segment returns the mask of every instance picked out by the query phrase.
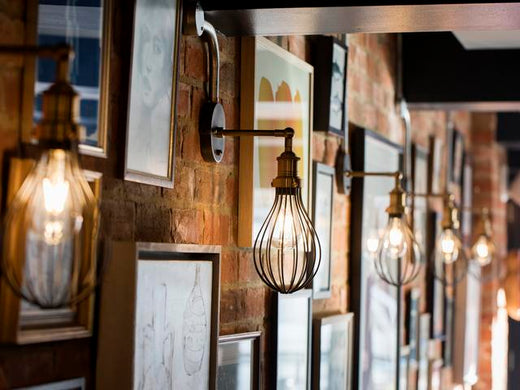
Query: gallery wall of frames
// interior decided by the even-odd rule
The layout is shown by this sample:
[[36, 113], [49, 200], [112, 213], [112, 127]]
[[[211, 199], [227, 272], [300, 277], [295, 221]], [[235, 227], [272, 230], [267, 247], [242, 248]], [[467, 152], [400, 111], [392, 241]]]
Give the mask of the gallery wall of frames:
[[[473, 273], [455, 288], [445, 288], [425, 269], [402, 294], [403, 323], [396, 323], [397, 294], [376, 277], [366, 240], [386, 226], [385, 210], [392, 181], [388, 178], [367, 178], [363, 188], [354, 182], [351, 197], [337, 189], [335, 164], [338, 151], [350, 152], [353, 162], [367, 170], [386, 170], [401, 163], [404, 127], [395, 104], [396, 37], [391, 34], [353, 34], [329, 37], [219, 38], [221, 61], [220, 95], [229, 129], [294, 127], [294, 150], [298, 154], [303, 200], [321, 241], [321, 267], [310, 287], [290, 295], [273, 293], [258, 277], [252, 260], [252, 243], [274, 199], [270, 181], [276, 174], [276, 157], [284, 147], [278, 138], [246, 141], [226, 137], [226, 152], [220, 165], [205, 162], [201, 156], [198, 131], [200, 107], [206, 98], [205, 85], [207, 79], [204, 46], [199, 38], [182, 36], [180, 2], [163, 0], [157, 10], [150, 1], [91, 0], [78, 8], [63, 2], [27, 0], [0, 6], [5, 44], [54, 43], [65, 39], [76, 49], [71, 81], [80, 94], [81, 162], [100, 205], [101, 220], [96, 254], [98, 287], [87, 302], [70, 310], [50, 312], [27, 305], [17, 298], [7, 311], [0, 308], [0, 388], [61, 389], [151, 389], [174, 388], [213, 389], [356, 389], [378, 389], [395, 376], [395, 334], [401, 328], [401, 389], [444, 389], [479, 376], [478, 387], [489, 388], [489, 348], [485, 347], [494, 310], [490, 297], [497, 292], [497, 264]], [[415, 192], [440, 192], [448, 180], [457, 200], [468, 206], [492, 208], [495, 241], [501, 257], [506, 247], [505, 205], [500, 202], [501, 185], [490, 178], [500, 173], [504, 153], [494, 141], [495, 115], [451, 112], [455, 132], [446, 140], [447, 113], [440, 111], [412, 111], [412, 184]], [[13, 91], [11, 97], [0, 100], [0, 159], [3, 163], [1, 204], [4, 212], [32, 162], [31, 148], [19, 155], [18, 139], [30, 144], [41, 112], [40, 92], [52, 81], [53, 64], [29, 58], [0, 64], [0, 88]], [[429, 257], [439, 228], [442, 202], [416, 200], [414, 232]], [[468, 214], [461, 219], [465, 238], [470, 243], [476, 222]], [[454, 150], [446, 176], [447, 145]], [[359, 150], [371, 151], [362, 157]]]

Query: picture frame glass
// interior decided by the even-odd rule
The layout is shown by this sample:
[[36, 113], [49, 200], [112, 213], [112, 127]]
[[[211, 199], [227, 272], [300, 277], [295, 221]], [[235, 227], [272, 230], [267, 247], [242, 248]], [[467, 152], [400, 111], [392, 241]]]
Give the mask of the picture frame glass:
[[217, 389], [238, 390], [246, 389], [253, 390], [254, 388], [253, 384], [254, 378], [253, 368], [254, 360], [254, 339], [247, 339], [234, 342], [219, 343], [218, 358]]
[[331, 80], [329, 126], [333, 131], [340, 134], [345, 132], [348, 128], [346, 94], [346, 77], [347, 55], [347, 49], [335, 42], [333, 42], [332, 53], [332, 75]]
[[312, 313], [312, 299], [310, 290], [301, 290], [290, 295], [282, 294], [278, 294], [277, 357], [277, 365], [276, 390], [303, 389], [309, 389], [310, 347], [310, 324]]
[[135, 8], [135, 16], [133, 32], [133, 50], [132, 54], [125, 164], [125, 179], [173, 188], [174, 141], [176, 122], [176, 109], [177, 71], [180, 21], [180, 1], [169, 2], [165, 1], [137, 0]]
[[[105, 20], [110, 14], [111, 0], [83, 0], [80, 5], [76, 5], [66, 0], [56, 0], [51, 2], [43, 0], [38, 0], [37, 45], [53, 45], [66, 43], [72, 45], [75, 55], [71, 62], [70, 69], [70, 80], [73, 87], [79, 95], [80, 152], [101, 157], [106, 156], [107, 133], [107, 116], [110, 33], [109, 20]], [[42, 101], [43, 93], [54, 82], [56, 65], [55, 61], [51, 59], [39, 58], [36, 62], [34, 91], [33, 128], [29, 130], [30, 138], [34, 137], [34, 127], [42, 118]]]
[[315, 162], [313, 170], [314, 177], [313, 184], [313, 218], [314, 226], [320, 242], [321, 250], [321, 259], [319, 268], [313, 280], [313, 286], [314, 298], [325, 298], [330, 297], [331, 287], [331, 272], [333, 212], [334, 176], [335, 172], [333, 168], [321, 163]]
[[[254, 83], [254, 129], [282, 129], [288, 127], [294, 128], [295, 134], [293, 140], [293, 151], [300, 159], [297, 165], [298, 174], [302, 181], [302, 198], [304, 205], [309, 206], [310, 173], [312, 168], [311, 161], [312, 90], [313, 67], [282, 49], [273, 43], [264, 39], [256, 39]], [[271, 185], [271, 180], [277, 176], [277, 158], [283, 151], [283, 141], [270, 137], [253, 137], [253, 228], [252, 237], [256, 237], [274, 201], [275, 193]]]
[[138, 262], [137, 277], [135, 328], [134, 383], [135, 389], [146, 388], [210, 388], [211, 322], [213, 266], [211, 261], [141, 260]]

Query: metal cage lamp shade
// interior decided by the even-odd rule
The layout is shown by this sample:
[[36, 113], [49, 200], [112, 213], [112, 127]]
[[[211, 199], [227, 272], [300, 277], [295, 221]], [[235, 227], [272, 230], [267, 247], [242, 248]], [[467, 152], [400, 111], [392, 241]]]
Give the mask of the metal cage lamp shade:
[[386, 211], [389, 217], [387, 226], [381, 237], [375, 258], [375, 269], [380, 278], [387, 283], [397, 287], [402, 286], [411, 282], [416, 278], [419, 273], [421, 266], [421, 249], [415, 238], [407, 220], [405, 204], [406, 200], [406, 194], [400, 183], [400, 175], [396, 177], [395, 187], [390, 193], [390, 204]]
[[77, 158], [78, 111], [79, 103], [77, 94], [68, 82], [68, 56], [58, 61], [56, 82], [43, 95], [43, 118], [38, 127], [40, 145], [43, 149], [40, 159], [26, 178], [10, 204], [5, 218], [3, 246], [2, 274], [14, 292], [29, 302], [43, 308], [56, 308], [70, 306], [84, 299], [92, 292], [95, 282], [95, 264], [93, 260], [98, 224], [98, 210], [97, 203], [80, 167]]
[[458, 211], [454, 203], [454, 197], [450, 194], [446, 199], [443, 213], [442, 230], [436, 240], [435, 249], [432, 254], [431, 264], [431, 269], [435, 277], [445, 285], [453, 286], [459, 283], [466, 275], [468, 271], [468, 258], [460, 235], [458, 215]]
[[254, 244], [253, 253], [255, 267], [262, 281], [273, 290], [283, 293], [292, 293], [309, 286], [319, 267], [321, 258], [321, 246], [316, 232], [303, 204], [301, 193], [300, 180], [297, 175], [297, 163], [299, 159], [292, 151], [292, 138], [286, 138], [285, 150], [278, 158], [278, 176], [271, 182], [276, 192], [274, 203], [261, 227]]

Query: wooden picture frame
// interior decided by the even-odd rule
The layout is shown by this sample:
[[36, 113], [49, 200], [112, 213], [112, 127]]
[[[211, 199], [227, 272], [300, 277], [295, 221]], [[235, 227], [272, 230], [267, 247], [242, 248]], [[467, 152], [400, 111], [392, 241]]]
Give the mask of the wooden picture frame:
[[[96, 388], [101, 390], [118, 388], [136, 389], [148, 379], [151, 388], [200, 388], [215, 390], [216, 382], [219, 312], [220, 270], [220, 247], [199, 245], [133, 242], [112, 242], [107, 248], [107, 266], [101, 289], [98, 343]], [[171, 375], [171, 365], [185, 367]], [[162, 341], [151, 345], [149, 341], [157, 338]], [[162, 356], [159, 362], [153, 356]]]
[[77, 378], [55, 382], [39, 385], [19, 388], [13, 390], [85, 390], [86, 386], [86, 382], [85, 378]]
[[321, 262], [318, 270], [312, 282], [313, 294], [314, 299], [325, 299], [331, 297], [331, 275], [333, 224], [333, 218], [335, 169], [327, 165], [315, 161], [313, 165], [313, 203], [312, 220], [321, 245]]
[[[162, 6], [154, 4], [148, 0], [137, 0], [135, 7], [129, 93], [124, 176], [125, 180], [168, 188], [173, 188], [174, 184], [176, 120], [177, 104], [177, 90], [179, 67], [179, 53], [182, 19], [182, 0], [175, 0], [171, 9], [167, 13]], [[151, 51], [157, 44], [161, 49]], [[150, 36], [154, 37], [152, 43]]]
[[[253, 129], [268, 130], [290, 127], [294, 128], [293, 150], [300, 159], [298, 163], [298, 174], [302, 181], [302, 199], [305, 207], [309, 211], [312, 174], [312, 123], [313, 101], [313, 67], [307, 63], [265, 38], [257, 37], [243, 37], [242, 41], [241, 58], [241, 106], [240, 125], [242, 129]], [[242, 247], [251, 247], [260, 228], [273, 204], [275, 193], [271, 186], [271, 181], [277, 174], [277, 158], [283, 151], [283, 140], [270, 137], [243, 137], [240, 141], [239, 166], [239, 180], [238, 245]]]
[[[42, 309], [28, 303], [14, 293], [4, 278], [0, 278], [0, 343], [29, 344], [88, 337], [92, 336], [95, 298], [94, 292], [73, 307], [57, 309]], [[15, 158], [10, 158], [6, 205], [11, 201], [36, 162], [29, 158]], [[102, 173], [84, 170], [85, 176], [98, 202], [101, 202]], [[89, 267], [95, 272], [97, 260], [97, 248], [95, 244], [98, 238], [95, 238], [93, 244]]]
[[[93, 7], [66, 6], [42, 4], [38, 4], [38, 0], [30, 0], [29, 20], [34, 19], [35, 25], [27, 30], [29, 44], [51, 45], [74, 42], [75, 56], [71, 63], [72, 85], [79, 94], [80, 102], [80, 124], [84, 126], [86, 134], [80, 134], [79, 153], [93, 157], [106, 158], [108, 153], [108, 110], [110, 87], [110, 58], [112, 38], [112, 15], [114, 4], [113, 0], [102, 0], [102, 10], [98, 10]], [[22, 142], [33, 143], [37, 138], [35, 124], [41, 116], [41, 94], [54, 80], [54, 61], [47, 59], [25, 58], [24, 83], [22, 109]], [[97, 60], [98, 70], [92, 62]], [[72, 30], [78, 34], [70, 36]], [[96, 79], [96, 71], [100, 72]], [[36, 79], [42, 77], [41, 81]]]
[[303, 289], [291, 294], [275, 294], [275, 315], [277, 319], [272, 340], [273, 344], [273, 353], [270, 389], [283, 389], [287, 380], [294, 384], [295, 388], [303, 390], [310, 390], [311, 384], [312, 314], [312, 289]]
[[[372, 389], [379, 383], [394, 383], [395, 377], [396, 358], [399, 354], [399, 347], [397, 343], [397, 332], [401, 325], [397, 321], [398, 294], [396, 288], [384, 282], [376, 273], [373, 260], [366, 246], [366, 241], [372, 231], [386, 227], [388, 217], [385, 211], [389, 203], [389, 193], [394, 185], [393, 177], [367, 177], [352, 181], [351, 205], [357, 205], [351, 208], [351, 257], [349, 274], [351, 282], [351, 296], [352, 310], [355, 314], [354, 374], [353, 388]], [[400, 170], [402, 148], [376, 133], [365, 129], [356, 128], [352, 135], [352, 169], [358, 171], [396, 171]], [[377, 222], [381, 226], [374, 226]], [[371, 383], [377, 379], [378, 383]]]
[[352, 372], [354, 313], [347, 313], [316, 319], [313, 322], [313, 352], [312, 385], [312, 389], [330, 388], [346, 390], [350, 390], [352, 381]]
[[[315, 80], [314, 99], [315, 103], [314, 112], [314, 131], [324, 131], [347, 139], [348, 133], [347, 77], [348, 47], [342, 42], [336, 38], [329, 36], [318, 36], [313, 38], [312, 43], [311, 57], [315, 72]], [[345, 146], [348, 150], [348, 142]]]
[[[229, 390], [260, 390], [260, 346], [261, 332], [249, 332], [238, 334], [219, 336], [218, 366], [217, 373], [217, 388]], [[243, 364], [242, 360], [247, 359], [247, 356], [242, 356], [236, 357], [233, 352], [242, 354], [249, 346], [249, 357], [248, 359], [250, 367], [249, 374], [249, 386], [244, 387], [245, 384], [241, 381], [234, 382], [235, 387], [228, 381], [226, 381], [226, 374], [224, 370], [226, 366]], [[226, 351], [226, 347], [236, 346], [238, 349], [243, 349], [238, 352], [234, 351]], [[246, 348], [239, 348], [239, 345], [246, 345]], [[235, 371], [241, 371], [239, 367], [236, 367]]]

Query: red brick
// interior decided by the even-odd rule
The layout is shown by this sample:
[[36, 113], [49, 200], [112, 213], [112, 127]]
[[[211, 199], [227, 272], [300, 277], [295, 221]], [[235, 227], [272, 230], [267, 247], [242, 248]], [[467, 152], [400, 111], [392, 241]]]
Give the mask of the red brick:
[[186, 54], [185, 63], [185, 74], [188, 76], [198, 79], [198, 80], [205, 81], [207, 76], [206, 74], [205, 59], [205, 53], [203, 45], [201, 40], [197, 37], [191, 37], [186, 40], [186, 46], [185, 50]]

